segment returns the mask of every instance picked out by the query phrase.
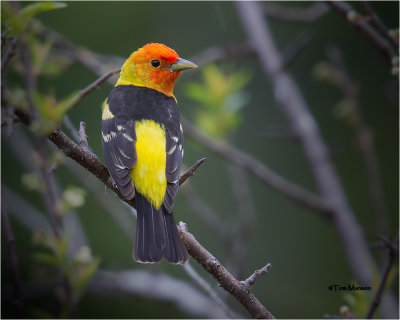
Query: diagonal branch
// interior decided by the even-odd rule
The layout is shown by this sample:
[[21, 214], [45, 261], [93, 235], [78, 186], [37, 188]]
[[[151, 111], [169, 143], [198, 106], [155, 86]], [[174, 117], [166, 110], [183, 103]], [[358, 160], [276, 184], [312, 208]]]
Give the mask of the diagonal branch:
[[187, 248], [190, 255], [208, 272], [217, 280], [221, 287], [230, 293], [238, 302], [242, 304], [253, 317], [259, 319], [275, 319], [272, 313], [265, 308], [260, 301], [256, 298], [249, 285], [247, 283], [238, 281], [217, 259], [200, 244], [190, 232], [188, 232], [185, 224], [181, 222], [179, 224], [178, 230]]
[[359, 15], [349, 3], [342, 1], [328, 1], [329, 5], [333, 8], [339, 12], [358, 30], [377, 48], [382, 52], [383, 52], [388, 59], [390, 64], [392, 64], [392, 59], [397, 56], [398, 56], [398, 52], [395, 51], [387, 40], [382, 36], [364, 19]]
[[[195, 239], [189, 232], [185, 231], [180, 227], [180, 234], [187, 248], [190, 255], [218, 280], [222, 287], [235, 297], [250, 313], [254, 318], [274, 318], [272, 314], [268, 311], [254, 295], [249, 286], [239, 282], [199, 243]], [[57, 129], [49, 135], [49, 139], [68, 157], [74, 160], [94, 175], [108, 187], [116, 193], [119, 198], [134, 208], [136, 208], [135, 199], [130, 200], [126, 200], [113, 183], [108, 171], [106, 167], [100, 162], [96, 156], [85, 151], [67, 136], [61, 129]], [[189, 176], [193, 175], [194, 171], [205, 161], [205, 158], [198, 161], [185, 173], [181, 176], [180, 183], [181, 185]], [[30, 118], [19, 109], [17, 113], [25, 124], [30, 124]]]
[[229, 161], [245, 169], [253, 174], [265, 184], [277, 190], [291, 199], [319, 213], [323, 216], [327, 218], [330, 216], [329, 209], [323, 201], [319, 197], [314, 195], [310, 192], [290, 182], [279, 175], [250, 155], [241, 151], [226, 143], [213, 139], [195, 127], [193, 124], [183, 117], [181, 117], [181, 121], [185, 134], [199, 142], [215, 153]]

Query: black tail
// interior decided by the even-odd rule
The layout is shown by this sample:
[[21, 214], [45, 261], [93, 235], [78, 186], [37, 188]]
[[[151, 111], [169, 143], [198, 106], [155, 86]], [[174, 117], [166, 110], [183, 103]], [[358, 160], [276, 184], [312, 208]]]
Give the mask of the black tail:
[[161, 210], [155, 210], [153, 206], [140, 193], [136, 192], [137, 221], [136, 234], [136, 240], [133, 255], [134, 261], [145, 263], [151, 263], [158, 262], [162, 257], [165, 244], [165, 233]]
[[140, 193], [136, 192], [137, 221], [136, 234], [136, 240], [134, 248], [133, 257], [135, 261], [143, 263], [151, 263], [158, 262], [164, 254], [167, 261], [171, 263], [182, 264], [187, 262], [189, 257], [186, 249], [179, 235], [172, 213], [168, 214], [162, 205], [158, 211], [153, 207], [146, 198], [141, 195]]
[[163, 219], [166, 237], [165, 240], [164, 256], [168, 262], [178, 264], [184, 264], [189, 260], [189, 255], [185, 246], [183, 242], [178, 233], [177, 227], [172, 213], [168, 213], [162, 205]]

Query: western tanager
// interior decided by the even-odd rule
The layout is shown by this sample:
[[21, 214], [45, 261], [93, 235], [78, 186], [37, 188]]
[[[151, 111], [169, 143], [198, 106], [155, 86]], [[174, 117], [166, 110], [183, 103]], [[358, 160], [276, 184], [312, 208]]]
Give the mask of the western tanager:
[[179, 188], [179, 180], [183, 154], [183, 133], [176, 99], [173, 94], [174, 83], [183, 70], [198, 67], [193, 63], [179, 57], [174, 50], [162, 44], [150, 43], [132, 53], [122, 66], [118, 81], [103, 105], [102, 118], [102, 146], [109, 171], [119, 190], [127, 199], [131, 199], [136, 195], [137, 218], [136, 237], [133, 253], [134, 260], [143, 263], [153, 263], [159, 261], [163, 256], [171, 263], [182, 264], [188, 261], [188, 253], [179, 235], [172, 212], [174, 201]]

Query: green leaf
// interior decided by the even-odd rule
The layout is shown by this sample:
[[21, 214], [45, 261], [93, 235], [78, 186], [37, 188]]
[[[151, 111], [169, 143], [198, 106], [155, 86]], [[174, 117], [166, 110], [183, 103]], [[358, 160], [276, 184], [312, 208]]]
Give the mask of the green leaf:
[[2, 2], [2, 9], [4, 13], [2, 16], [2, 22], [4, 22], [8, 31], [9, 35], [19, 35], [23, 31], [30, 19], [40, 12], [58, 9], [66, 7], [66, 4], [61, 2], [39, 2], [28, 5], [18, 12], [8, 3]]
[[52, 254], [43, 252], [38, 252], [40, 253], [35, 253], [33, 254], [33, 258], [38, 262], [43, 264], [55, 267], [59, 267], [60, 265], [60, 261], [57, 257]]
[[62, 118], [76, 103], [77, 103], [80, 97], [78, 92], [75, 92], [71, 94], [70, 95], [59, 102], [56, 107], [57, 111], [57, 118], [60, 122]]
[[21, 10], [20, 14], [26, 23], [39, 12], [47, 11], [64, 8], [68, 5], [62, 2], [54, 2], [50, 1], [48, 2], [39, 2], [28, 5]]

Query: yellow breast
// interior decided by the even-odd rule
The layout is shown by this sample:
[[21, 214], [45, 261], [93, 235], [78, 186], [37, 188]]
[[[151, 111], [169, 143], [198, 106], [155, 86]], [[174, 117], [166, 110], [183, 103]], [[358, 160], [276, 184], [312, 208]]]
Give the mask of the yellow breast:
[[151, 204], [157, 209], [159, 209], [163, 202], [167, 183], [165, 171], [166, 171], [166, 140], [164, 128], [152, 120], [135, 121], [135, 128], [137, 139], [136, 144], [137, 160], [137, 164], [131, 171], [131, 176], [135, 187], [138, 192], [148, 199]]

